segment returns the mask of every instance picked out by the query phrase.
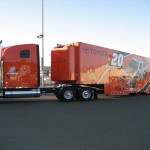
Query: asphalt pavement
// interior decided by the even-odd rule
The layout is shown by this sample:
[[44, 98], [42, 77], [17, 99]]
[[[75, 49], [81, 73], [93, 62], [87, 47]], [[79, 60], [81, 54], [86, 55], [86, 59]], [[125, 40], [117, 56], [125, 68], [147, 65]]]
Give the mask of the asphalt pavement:
[[150, 150], [150, 95], [130, 96], [102, 96], [100, 99], [87, 102], [78, 101], [72, 102], [61, 102], [57, 100], [52, 94], [48, 96], [43, 96], [39, 98], [13, 99], [0, 99], [0, 150]]

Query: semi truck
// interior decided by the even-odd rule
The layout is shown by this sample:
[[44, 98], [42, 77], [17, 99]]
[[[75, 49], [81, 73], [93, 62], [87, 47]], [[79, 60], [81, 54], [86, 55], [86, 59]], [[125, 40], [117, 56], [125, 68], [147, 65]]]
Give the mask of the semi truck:
[[[49, 91], [54, 93], [59, 100], [64, 101], [72, 101], [76, 99], [79, 100], [88, 101], [94, 99], [96, 99], [98, 94], [112, 95], [129, 94], [150, 94], [150, 58], [145, 57], [112, 49], [80, 42], [76, 42], [71, 44], [63, 45], [59, 44], [51, 50], [51, 79], [54, 83], [53, 89]], [[7, 47], [1, 49], [0, 68], [0, 76], [1, 80], [0, 87], [0, 97], [19, 97], [36, 96], [40, 96], [41, 92], [40, 81], [40, 71], [39, 46], [36, 44], [21, 44], [23, 45], [18, 45]]]

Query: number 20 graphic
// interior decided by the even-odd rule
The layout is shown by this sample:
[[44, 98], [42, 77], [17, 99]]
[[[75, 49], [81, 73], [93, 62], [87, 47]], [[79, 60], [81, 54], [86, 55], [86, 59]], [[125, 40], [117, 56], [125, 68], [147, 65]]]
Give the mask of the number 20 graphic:
[[111, 65], [113, 66], [117, 66], [121, 67], [123, 64], [123, 55], [121, 54], [113, 53], [112, 56]]

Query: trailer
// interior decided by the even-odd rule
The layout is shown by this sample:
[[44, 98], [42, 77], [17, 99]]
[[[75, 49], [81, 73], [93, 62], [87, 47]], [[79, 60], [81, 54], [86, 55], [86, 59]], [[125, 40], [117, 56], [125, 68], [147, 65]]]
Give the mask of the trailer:
[[102, 47], [84, 43], [80, 42], [77, 42], [72, 44], [66, 45], [59, 45], [53, 49], [52, 48], [51, 55], [51, 78], [58, 86], [55, 91], [55, 96], [61, 100], [67, 101], [71, 101], [75, 99], [86, 100], [91, 100], [93, 97], [97, 99], [97, 94], [104, 94], [108, 95], [115, 94], [115, 95], [122, 94], [150, 94], [150, 59], [145, 57], [140, 56], [124, 52]]
[[112, 95], [129, 94], [150, 94], [150, 59], [145, 57], [140, 56], [124, 52], [89, 44], [80, 42], [64, 45], [59, 44], [51, 50], [51, 80], [55, 82], [53, 88], [49, 87], [40, 87], [40, 65], [39, 46], [36, 44], [28, 44], [16, 45], [8, 47], [1, 48], [0, 65], [0, 96], [5, 98], [14, 97], [39, 97], [43, 91], [49, 91], [55, 94], [58, 99], [62, 101], [72, 101], [76, 99], [86, 101], [96, 99], [98, 94]]

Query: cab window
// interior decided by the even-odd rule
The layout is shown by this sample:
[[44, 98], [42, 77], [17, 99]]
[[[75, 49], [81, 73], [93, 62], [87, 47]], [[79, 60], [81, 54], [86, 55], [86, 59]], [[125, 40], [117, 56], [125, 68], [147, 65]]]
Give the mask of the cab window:
[[28, 50], [24, 50], [20, 51], [20, 58], [30, 58], [30, 51]]

